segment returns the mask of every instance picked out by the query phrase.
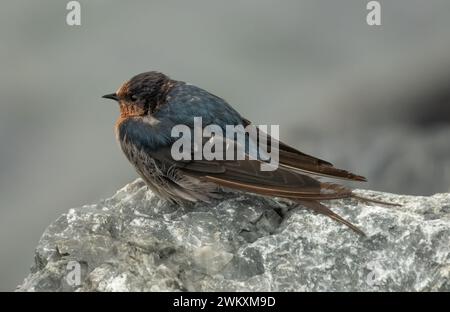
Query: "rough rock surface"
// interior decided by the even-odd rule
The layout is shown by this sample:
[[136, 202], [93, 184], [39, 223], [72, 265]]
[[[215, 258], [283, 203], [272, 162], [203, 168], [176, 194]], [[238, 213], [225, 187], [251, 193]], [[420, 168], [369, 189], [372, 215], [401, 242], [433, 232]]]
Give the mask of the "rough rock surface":
[[366, 231], [367, 237], [359, 236], [345, 227], [328, 218], [278, 200], [242, 194], [229, 193], [224, 200], [205, 205], [177, 207], [160, 200], [149, 191], [141, 180], [137, 180], [119, 191], [111, 198], [94, 205], [71, 209], [47, 228], [37, 247], [32, 272], [16, 290], [23, 291], [163, 291], [170, 290], [193, 291], [450, 291], [450, 194], [439, 194], [429, 197], [404, 196], [361, 190], [357, 192], [364, 196], [400, 203], [403, 207], [385, 207], [348, 200], [339, 200], [328, 202], [331, 208]]

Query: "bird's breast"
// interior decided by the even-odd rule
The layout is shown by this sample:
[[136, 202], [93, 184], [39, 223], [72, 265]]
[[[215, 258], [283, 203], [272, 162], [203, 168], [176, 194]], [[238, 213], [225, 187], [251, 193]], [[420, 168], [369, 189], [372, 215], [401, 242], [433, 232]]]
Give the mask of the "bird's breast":
[[123, 124], [123, 123], [127, 121], [128, 117], [121, 116], [116, 120], [114, 128], [116, 137], [116, 138], [120, 143], [120, 137], [121, 127]]

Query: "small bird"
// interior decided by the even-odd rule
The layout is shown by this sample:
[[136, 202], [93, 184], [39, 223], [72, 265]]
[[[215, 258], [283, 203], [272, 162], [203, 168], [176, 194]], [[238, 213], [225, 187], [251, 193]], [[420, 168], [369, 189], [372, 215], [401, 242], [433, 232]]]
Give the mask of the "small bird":
[[347, 226], [358, 233], [364, 235], [361, 230], [326, 207], [321, 201], [344, 198], [353, 198], [365, 201], [387, 204], [382, 202], [357, 196], [351, 189], [335, 183], [319, 181], [321, 177], [358, 181], [367, 181], [364, 177], [335, 167], [329, 162], [306, 154], [278, 140], [279, 166], [275, 171], [260, 171], [261, 160], [247, 157], [242, 160], [208, 160], [204, 159], [174, 160], [171, 154], [171, 146], [177, 139], [171, 135], [172, 128], [177, 125], [186, 125], [192, 130], [194, 126], [194, 117], [201, 117], [203, 125], [217, 125], [225, 131], [226, 125], [242, 125], [244, 128], [252, 123], [243, 117], [224, 100], [196, 86], [180, 81], [172, 80], [163, 73], [151, 71], [136, 75], [124, 83], [115, 93], [105, 95], [102, 97], [117, 101], [120, 108], [120, 116], [115, 125], [116, 136], [123, 152], [150, 189], [158, 196], [178, 204], [186, 202], [208, 202], [221, 196], [221, 189], [226, 188], [268, 196], [284, 198], [325, 215]]

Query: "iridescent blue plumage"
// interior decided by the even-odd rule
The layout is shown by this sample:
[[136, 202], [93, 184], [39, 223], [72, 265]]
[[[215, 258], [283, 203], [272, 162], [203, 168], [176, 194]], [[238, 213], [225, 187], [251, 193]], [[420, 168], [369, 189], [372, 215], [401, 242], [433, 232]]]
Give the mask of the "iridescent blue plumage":
[[204, 125], [213, 124], [219, 125], [225, 130], [225, 125], [235, 125], [243, 123], [243, 119], [238, 112], [231, 107], [226, 101], [196, 86], [181, 82], [177, 82], [171, 91], [167, 94], [167, 105], [162, 106], [160, 110], [154, 114], [155, 118], [166, 121], [169, 121], [174, 124], [182, 124], [193, 125], [193, 117], [202, 117]]

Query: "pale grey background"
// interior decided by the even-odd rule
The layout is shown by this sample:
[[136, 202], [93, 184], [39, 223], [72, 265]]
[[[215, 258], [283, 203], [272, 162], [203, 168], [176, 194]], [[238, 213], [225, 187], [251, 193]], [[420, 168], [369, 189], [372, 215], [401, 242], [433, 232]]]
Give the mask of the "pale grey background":
[[424, 195], [450, 190], [450, 90], [450, 2], [446, 0], [410, 0], [382, 1], [382, 26], [372, 28], [365, 23], [367, 1], [271, 0], [219, 1], [108, 1], [104, 0], [82, 1], [82, 27], [70, 27], [65, 24], [66, 1], [2, 1], [0, 13], [0, 278], [0, 290], [12, 290], [26, 275], [33, 256], [33, 249], [46, 226], [69, 208], [96, 201], [111, 194], [137, 176], [119, 150], [114, 138], [113, 126], [118, 110], [113, 102], [101, 99], [101, 95], [112, 92], [126, 79], [142, 71], [160, 70], [179, 80], [186, 80], [228, 100], [245, 116], [258, 124], [280, 124], [282, 138], [306, 151], [369, 177], [370, 183], [361, 186], [385, 191]]

